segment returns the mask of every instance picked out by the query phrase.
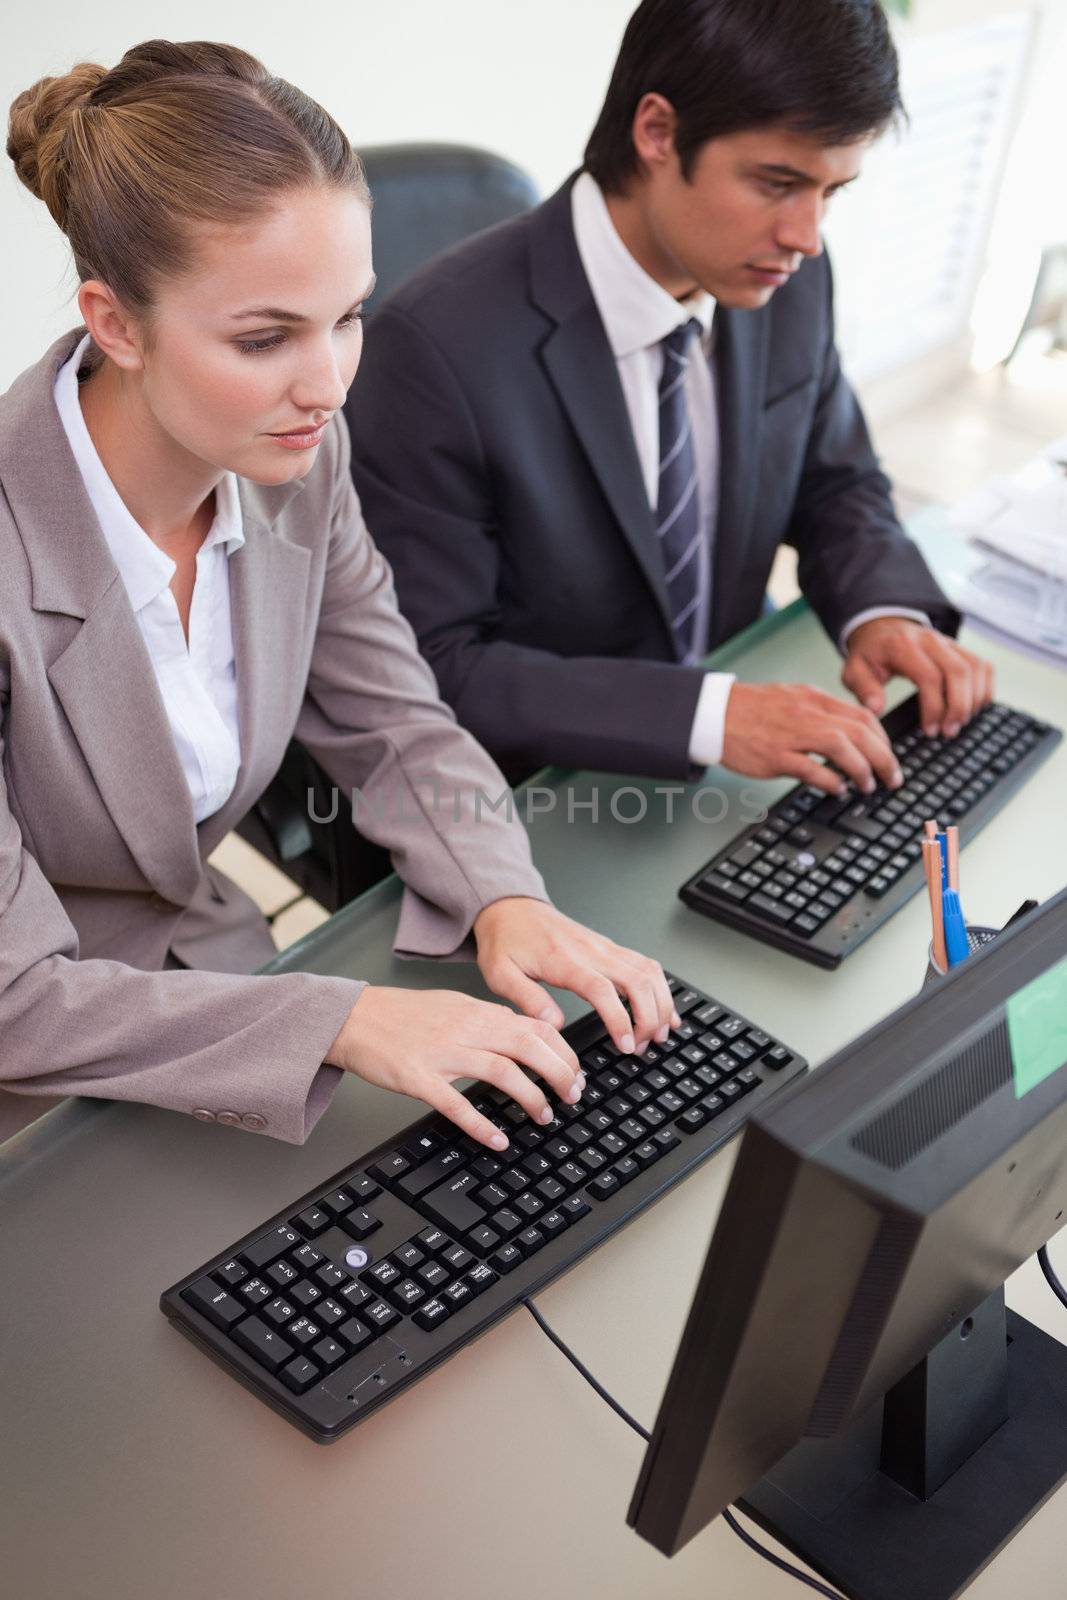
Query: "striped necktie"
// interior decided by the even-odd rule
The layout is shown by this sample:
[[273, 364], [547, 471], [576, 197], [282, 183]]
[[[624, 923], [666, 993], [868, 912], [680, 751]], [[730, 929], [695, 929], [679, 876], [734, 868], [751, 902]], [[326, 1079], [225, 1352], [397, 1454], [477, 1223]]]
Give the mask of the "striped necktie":
[[663, 338], [664, 363], [659, 388], [659, 423], [660, 457], [656, 522], [678, 659], [691, 666], [700, 658], [696, 633], [700, 599], [699, 584], [702, 564], [699, 557], [701, 535], [695, 458], [685, 388], [691, 336], [702, 328], [694, 317]]

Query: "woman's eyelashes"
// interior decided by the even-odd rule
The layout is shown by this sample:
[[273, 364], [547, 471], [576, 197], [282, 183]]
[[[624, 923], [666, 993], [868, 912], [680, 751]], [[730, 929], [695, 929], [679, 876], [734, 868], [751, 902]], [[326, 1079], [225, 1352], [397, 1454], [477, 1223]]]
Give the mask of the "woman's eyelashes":
[[[260, 339], [237, 340], [237, 346], [240, 351], [247, 354], [261, 353], [277, 347], [286, 341], [288, 335], [284, 332], [279, 332]], [[345, 314], [336, 325], [341, 329], [351, 328], [362, 322], [363, 308], [360, 306]]]

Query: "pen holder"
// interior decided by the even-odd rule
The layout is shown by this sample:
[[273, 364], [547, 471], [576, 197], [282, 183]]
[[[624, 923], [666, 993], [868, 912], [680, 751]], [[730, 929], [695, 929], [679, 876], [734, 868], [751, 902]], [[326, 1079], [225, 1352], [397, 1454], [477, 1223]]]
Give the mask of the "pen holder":
[[[1001, 930], [986, 926], [967, 924], [966, 929], [968, 944], [968, 953], [972, 954], [996, 937]], [[948, 969], [940, 967], [934, 960], [932, 942], [928, 949], [928, 962], [923, 984], [923, 988], [945, 976]]]

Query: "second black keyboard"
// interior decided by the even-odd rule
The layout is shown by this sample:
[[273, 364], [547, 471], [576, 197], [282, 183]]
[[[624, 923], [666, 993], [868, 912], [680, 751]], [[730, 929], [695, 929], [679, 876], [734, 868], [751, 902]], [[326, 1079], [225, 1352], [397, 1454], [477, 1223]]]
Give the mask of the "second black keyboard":
[[692, 909], [820, 966], [834, 968], [924, 885], [920, 843], [925, 819], [958, 825], [961, 845], [975, 835], [1044, 761], [1063, 736], [1058, 729], [999, 703], [981, 709], [955, 739], [926, 738], [918, 725], [918, 696], [910, 697], [882, 719], [906, 780], [898, 791], [880, 788], [868, 797], [851, 788], [842, 800], [809, 786], [797, 786], [773, 806], [766, 818], [738, 835], [679, 889], [680, 896]]
[[742, 1016], [672, 976], [669, 980], [682, 1025], [640, 1057], [620, 1055], [597, 1016], [588, 1014], [563, 1030], [582, 1063], [588, 1084], [578, 1105], [554, 1104], [555, 1122], [541, 1127], [501, 1091], [478, 1084], [467, 1095], [509, 1135], [509, 1147], [499, 1155], [461, 1133], [454, 1124], [433, 1113], [341, 1170], [164, 1292], [160, 1304], [166, 1315], [241, 1382], [318, 1442], [329, 1442], [433, 1368], [618, 1230], [728, 1140], [752, 1111], [806, 1068], [804, 1059]]

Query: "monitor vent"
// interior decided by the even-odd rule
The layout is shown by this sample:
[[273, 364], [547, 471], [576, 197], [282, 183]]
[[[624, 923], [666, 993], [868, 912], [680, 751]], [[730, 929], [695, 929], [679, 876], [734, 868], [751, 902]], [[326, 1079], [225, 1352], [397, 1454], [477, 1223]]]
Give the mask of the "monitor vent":
[[998, 1090], [1013, 1081], [1013, 1068], [1006, 1020], [1002, 1015], [992, 1028], [854, 1134], [850, 1140], [851, 1146], [888, 1169], [899, 1170]]
[[913, 1218], [891, 1212], [882, 1218], [875, 1244], [867, 1260], [804, 1432], [807, 1437], [830, 1437], [841, 1428], [851, 1414], [861, 1384], [914, 1249], [919, 1227]]

